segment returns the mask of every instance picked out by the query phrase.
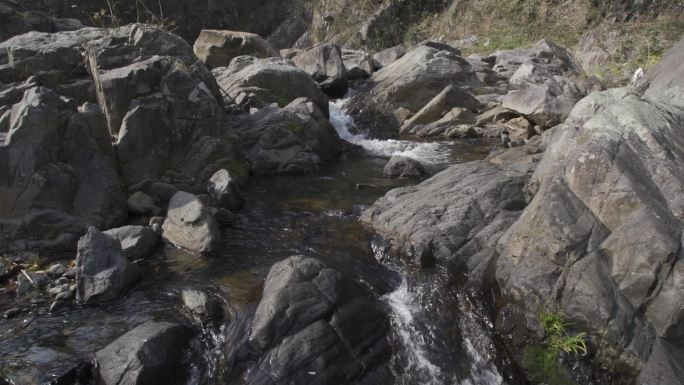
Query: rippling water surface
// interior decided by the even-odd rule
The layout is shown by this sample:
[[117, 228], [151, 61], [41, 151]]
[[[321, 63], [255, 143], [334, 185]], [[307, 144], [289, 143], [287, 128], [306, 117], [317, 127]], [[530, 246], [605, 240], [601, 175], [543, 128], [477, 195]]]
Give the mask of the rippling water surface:
[[[196, 288], [220, 295], [230, 308], [232, 319], [220, 332], [206, 330], [199, 338], [200, 346], [193, 377], [188, 382], [214, 384], [237, 383], [237, 379], [226, 374], [238, 352], [232, 349], [247, 333], [252, 314], [260, 298], [264, 279], [272, 264], [294, 254], [310, 255], [344, 271], [380, 293], [390, 313], [394, 354], [392, 364], [396, 384], [437, 384], [498, 385], [504, 383], [494, 364], [493, 349], [485, 321], [467, 309], [466, 302], [452, 289], [443, 271], [407, 271], [401, 266], [383, 266], [377, 263], [371, 245], [372, 235], [356, 221], [363, 209], [393, 188], [413, 184], [417, 181], [382, 178], [382, 170], [389, 156], [398, 154], [420, 160], [434, 173], [455, 163], [484, 157], [490, 146], [486, 143], [458, 141], [448, 142], [417, 142], [402, 140], [382, 141], [351, 135], [347, 129], [354, 122], [342, 112], [343, 101], [331, 103], [331, 120], [341, 137], [364, 148], [368, 154], [343, 161], [314, 175], [253, 178], [243, 191], [247, 201], [237, 224], [223, 230], [223, 243], [219, 252], [209, 257], [200, 257], [167, 247], [145, 265], [145, 278], [123, 299], [106, 306], [70, 310], [53, 316], [37, 310], [16, 320], [0, 320], [0, 372], [18, 380], [30, 373], [57, 373], [81, 360], [89, 360], [94, 352], [128, 330], [147, 320], [172, 320], [181, 318], [180, 292], [185, 288]], [[4, 298], [0, 302], [3, 311], [11, 302]]]

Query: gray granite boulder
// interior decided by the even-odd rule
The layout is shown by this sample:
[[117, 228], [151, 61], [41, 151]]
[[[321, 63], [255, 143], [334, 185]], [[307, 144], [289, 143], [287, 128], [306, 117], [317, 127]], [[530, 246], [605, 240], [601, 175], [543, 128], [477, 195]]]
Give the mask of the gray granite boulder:
[[79, 303], [89, 305], [100, 302], [113, 301], [125, 293], [141, 276], [138, 267], [129, 262], [123, 255], [119, 241], [101, 232], [92, 226], [85, 235], [79, 240], [76, 261], [76, 298]]
[[162, 235], [165, 240], [176, 246], [192, 252], [201, 253], [206, 253], [215, 250], [221, 239], [221, 235], [218, 224], [210, 210], [194, 195], [183, 191], [179, 191], [174, 195], [169, 203], [167, 215], [162, 227], [163, 231]]

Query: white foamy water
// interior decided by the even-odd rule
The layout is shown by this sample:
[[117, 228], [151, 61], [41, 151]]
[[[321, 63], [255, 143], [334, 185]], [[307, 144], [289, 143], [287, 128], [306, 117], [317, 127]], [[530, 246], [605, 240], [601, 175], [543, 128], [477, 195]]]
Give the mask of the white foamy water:
[[[422, 383], [428, 385], [441, 385], [442, 372], [440, 368], [428, 359], [428, 350], [429, 346], [424, 334], [419, 330], [414, 321], [414, 313], [421, 310], [416, 295], [409, 290], [408, 283], [404, 277], [402, 283], [398, 289], [391, 293], [387, 294], [384, 298], [386, 302], [392, 310], [391, 319], [391, 323], [399, 338], [403, 348], [407, 355], [407, 366], [404, 373], [411, 373], [415, 378], [420, 378]], [[407, 377], [400, 375], [398, 379], [405, 378]]]
[[346, 114], [344, 110], [346, 99], [340, 99], [329, 103], [330, 116], [330, 122], [335, 128], [340, 138], [354, 144], [361, 146], [372, 155], [382, 157], [390, 157], [394, 155], [398, 155], [414, 159], [426, 164], [448, 164], [452, 163], [453, 153], [453, 149], [449, 146], [450, 142], [417, 142], [401, 140], [391, 140], [368, 139], [364, 134], [352, 134], [348, 128], [355, 126], [352, 117]]

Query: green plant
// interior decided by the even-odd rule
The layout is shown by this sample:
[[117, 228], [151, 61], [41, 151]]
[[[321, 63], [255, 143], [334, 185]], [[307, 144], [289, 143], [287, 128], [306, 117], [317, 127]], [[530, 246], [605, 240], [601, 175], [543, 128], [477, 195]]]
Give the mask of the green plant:
[[539, 315], [540, 322], [547, 335], [548, 341], [548, 348], [556, 355], [562, 351], [569, 354], [579, 354], [586, 355], [587, 351], [586, 339], [587, 334], [583, 332], [575, 334], [570, 334], [567, 328], [573, 324], [564, 322], [563, 317], [558, 313], [552, 313], [544, 310]]
[[569, 328], [572, 324], [564, 321], [563, 317], [560, 313], [543, 310], [538, 315], [541, 326], [546, 333], [547, 341], [544, 346], [526, 346], [523, 351], [522, 363], [528, 374], [529, 380], [550, 385], [578, 385], [570, 377], [559, 361], [559, 355], [563, 353], [576, 355], [587, 354], [586, 333], [582, 332], [574, 334], [570, 333]]

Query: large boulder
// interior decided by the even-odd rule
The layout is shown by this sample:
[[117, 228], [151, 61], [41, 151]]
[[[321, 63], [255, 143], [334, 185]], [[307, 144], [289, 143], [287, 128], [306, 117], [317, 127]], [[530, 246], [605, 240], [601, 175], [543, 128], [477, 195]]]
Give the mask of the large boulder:
[[585, 96], [585, 91], [575, 81], [576, 74], [555, 75], [543, 66], [535, 63], [523, 63], [509, 80], [510, 87], [515, 88], [505, 96], [502, 104], [503, 108], [519, 113], [543, 128], [548, 128], [563, 122], [577, 102]]
[[347, 73], [344, 62], [342, 52], [339, 46], [333, 43], [329, 43], [316, 46], [299, 54], [292, 59], [296, 66], [303, 70], [311, 76], [320, 84], [322, 90], [329, 96], [335, 98], [340, 98], [344, 96], [348, 90]]
[[265, 40], [259, 35], [247, 32], [243, 32], [219, 30], [202, 30], [199, 35], [194, 44], [194, 54], [210, 68], [224, 67], [229, 65], [232, 59], [239, 56], [247, 55], [260, 58], [279, 57], [279, 52], [271, 46], [269, 42]]
[[406, 109], [412, 113], [417, 113], [449, 85], [456, 87], [463, 86], [475, 80], [469, 62], [449, 51], [443, 51], [427, 46], [419, 46], [396, 61], [384, 67], [372, 75], [369, 82], [372, 86], [369, 90], [356, 94], [347, 105], [347, 110], [353, 117], [358, 126], [369, 130], [370, 135], [376, 137], [396, 137], [401, 124], [392, 113], [399, 109]]
[[374, 70], [373, 62], [371, 56], [365, 51], [356, 50], [342, 49], [342, 54], [343, 62], [347, 72], [348, 80], [356, 80], [366, 78], [372, 74]]
[[255, 313], [248, 343], [260, 354], [257, 366], [247, 377], [247, 384], [286, 383], [352, 383], [356, 380], [362, 381], [365, 375], [389, 360], [390, 352], [387, 337], [389, 321], [373, 295], [345, 275], [315, 259], [302, 256], [294, 256], [272, 266], [265, 283], [263, 294]]
[[294, 101], [283, 108], [271, 106], [262, 109], [251, 115], [242, 117], [234, 122], [235, 128], [244, 146], [246, 155], [250, 162], [254, 173], [259, 174], [295, 174], [310, 173], [338, 158], [345, 146], [334, 128], [317, 106], [307, 99], [302, 98]]
[[76, 261], [76, 297], [78, 302], [87, 305], [115, 300], [127, 291], [141, 276], [140, 271], [137, 266], [129, 262], [123, 255], [119, 241], [101, 232], [92, 226], [85, 235], [79, 240]]
[[683, 289], [682, 238], [684, 226], [684, 146], [681, 139], [684, 131], [684, 104], [680, 98], [681, 81], [676, 74], [684, 45], [680, 43], [663, 60], [662, 66], [653, 72], [645, 83], [643, 96], [631, 88], [614, 89], [590, 95], [576, 105], [547, 150], [530, 183], [530, 191], [534, 196], [526, 210], [500, 241], [496, 276], [505, 298], [531, 312], [549, 306], [555, 307], [580, 329], [588, 332], [596, 346], [596, 358], [607, 367], [620, 369], [622, 375], [634, 379], [641, 370], [640, 383], [671, 383], [681, 371], [682, 339], [684, 335], [684, 303], [680, 294]]
[[42, 87], [31, 87], [26, 90], [20, 100], [12, 106], [6, 135], [0, 137], [0, 200], [0, 228], [3, 234], [0, 246], [8, 250], [42, 248], [62, 251], [75, 250], [77, 240], [91, 225], [106, 227], [116, 226], [126, 219], [125, 197], [121, 188], [115, 162], [115, 157], [103, 115], [95, 105], [87, 104], [77, 108], [67, 103], [52, 90]]
[[192, 333], [190, 329], [184, 326], [167, 322], [149, 321], [131, 330], [94, 354], [98, 365], [98, 381], [105, 385], [127, 385], [160, 384], [185, 384], [190, 375], [189, 371], [184, 368], [183, 361], [185, 351], [189, 348], [189, 344]]
[[549, 128], [563, 122], [570, 112], [573, 106], [588, 93], [588, 86], [581, 78], [580, 73], [567, 50], [547, 40], [541, 40], [533, 48], [521, 48], [512, 50], [496, 52], [491, 59], [494, 63], [492, 69], [497, 76], [508, 81], [508, 92], [503, 100], [503, 107], [522, 115], [542, 128]]
[[658, 102], [680, 106], [684, 106], [684, 84], [681, 80], [684, 76], [684, 69], [681, 64], [684, 59], [684, 39], [682, 39], [666, 53], [658, 65], [648, 71], [644, 79], [644, 84], [649, 85], [643, 96]]
[[105, 30], [97, 28], [85, 28], [77, 31], [61, 32], [57, 33], [31, 32], [19, 35], [0, 43], [0, 82], [9, 83], [22, 81], [32, 76], [36, 76], [40, 80], [41, 84], [49, 87], [61, 94], [75, 99], [80, 103], [88, 101], [95, 102], [94, 84], [88, 75], [83, 56], [87, 43], [100, 38], [106, 34]]
[[521, 168], [494, 165], [486, 161], [477, 161], [453, 166], [416, 186], [396, 189], [391, 191], [377, 201], [361, 215], [360, 221], [370, 226], [388, 242], [388, 254], [407, 258], [419, 265], [430, 265], [435, 263], [467, 266], [468, 273], [472, 274], [479, 269], [483, 269], [494, 255], [494, 245], [503, 232], [520, 214], [526, 203], [523, 189], [528, 178], [528, 166]]
[[287, 60], [279, 60], [269, 59], [259, 60], [253, 57], [238, 57], [232, 61], [228, 67], [217, 68], [212, 71], [219, 85], [227, 94], [226, 103], [237, 103], [242, 106], [260, 108], [275, 102], [282, 107], [297, 99], [303, 97], [310, 99], [328, 117], [328, 98], [320, 89], [317, 83], [304, 71], [295, 67], [293, 63]]
[[194, 195], [183, 191], [179, 191], [174, 195], [169, 203], [167, 215], [162, 227], [163, 231], [163, 238], [174, 245], [192, 252], [199, 253], [206, 253], [215, 250], [221, 239], [221, 235], [218, 224], [210, 210]]
[[236, 139], [227, 127], [221, 96], [217, 84], [208, 69], [196, 59], [190, 46], [179, 37], [165, 31], [141, 25], [133, 25], [113, 30], [110, 35], [89, 44], [88, 57], [97, 88], [98, 99], [106, 114], [110, 133], [117, 138], [115, 143], [124, 184], [129, 187], [158, 182], [164, 182], [185, 190], [198, 192], [204, 190], [206, 181], [219, 169], [224, 168], [245, 175], [247, 168]]
[[402, 124], [401, 131], [410, 131], [412, 126], [432, 123], [441, 119], [456, 107], [462, 108], [466, 111], [473, 111], [477, 109], [480, 103], [469, 93], [452, 85], [447, 86], [420, 110], [408, 119]]
[[376, 71], [398, 60], [407, 53], [407, 48], [403, 45], [399, 45], [397, 46], [391, 47], [375, 53], [372, 57], [374, 68]]

